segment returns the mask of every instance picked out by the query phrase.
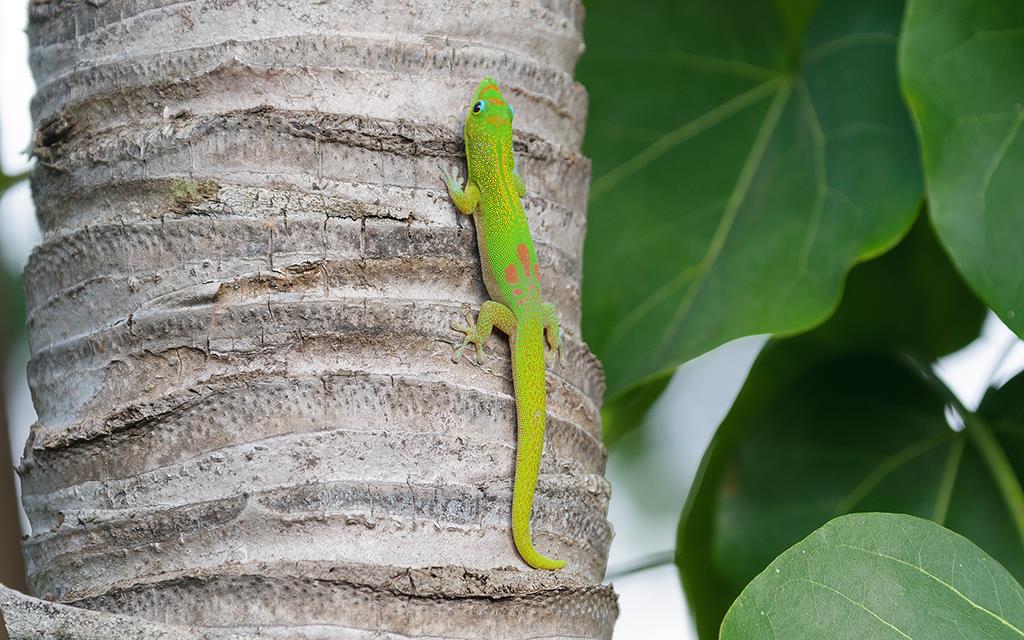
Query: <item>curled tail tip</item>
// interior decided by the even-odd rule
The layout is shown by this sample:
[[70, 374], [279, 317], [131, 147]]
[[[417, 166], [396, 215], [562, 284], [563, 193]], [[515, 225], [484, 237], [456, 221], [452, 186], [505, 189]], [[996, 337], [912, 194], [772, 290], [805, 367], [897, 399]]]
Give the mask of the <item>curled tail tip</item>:
[[528, 542], [524, 544], [517, 540], [516, 547], [524, 561], [533, 568], [553, 571], [563, 568], [567, 563], [563, 560], [559, 560], [546, 557], [541, 554], [533, 548], [532, 543]]
[[533, 557], [524, 557], [524, 560], [532, 567], [536, 569], [554, 571], [563, 568], [567, 563], [563, 560], [558, 560], [549, 558], [535, 553]]
[[537, 566], [534, 568], [553, 571], [561, 569], [567, 564], [564, 560], [558, 560], [543, 558], [545, 564]]

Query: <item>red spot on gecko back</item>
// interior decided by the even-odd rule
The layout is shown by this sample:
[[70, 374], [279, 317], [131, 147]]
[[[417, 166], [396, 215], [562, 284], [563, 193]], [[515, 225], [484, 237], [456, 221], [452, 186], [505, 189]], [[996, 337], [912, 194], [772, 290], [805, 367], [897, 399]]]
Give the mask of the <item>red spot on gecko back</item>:
[[533, 266], [534, 276], [539, 282], [541, 278], [538, 264], [535, 263]]
[[519, 279], [519, 275], [518, 270], [514, 264], [510, 264], [505, 268], [504, 272], [506, 280], [509, 284], [513, 284], [517, 283]]
[[529, 251], [525, 243], [520, 243], [516, 249], [519, 258], [523, 269], [523, 274], [528, 276], [530, 273], [530, 268]]

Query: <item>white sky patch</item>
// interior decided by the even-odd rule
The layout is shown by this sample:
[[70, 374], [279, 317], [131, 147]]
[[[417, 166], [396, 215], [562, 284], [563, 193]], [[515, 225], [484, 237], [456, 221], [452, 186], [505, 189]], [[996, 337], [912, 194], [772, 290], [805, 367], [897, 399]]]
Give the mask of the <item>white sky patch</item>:
[[[29, 432], [30, 426], [37, 420], [27, 381], [28, 346], [23, 341], [11, 353], [6, 364], [6, 374], [3, 378], [4, 387], [0, 390], [4, 395], [11, 446], [12, 462], [15, 466], [20, 461]], [[21, 503], [20, 480], [14, 472], [13, 467], [5, 465], [6, 469], [0, 466], [0, 470], [12, 473], [15, 478], [15, 486], [18, 493], [18, 509], [22, 532], [27, 534], [29, 530], [29, 523]]]
[[36, 217], [29, 186], [26, 181], [10, 188], [0, 201], [0, 258], [5, 262], [3, 266], [9, 270], [18, 272], [24, 268], [31, 250], [40, 240], [41, 234]]
[[936, 373], [957, 396], [967, 409], [975, 411], [989, 386], [999, 387], [1024, 368], [1024, 343], [996, 316], [990, 312], [986, 319], [980, 336], [961, 350], [940, 359], [935, 366]]
[[[727, 343], [679, 367], [663, 394], [651, 409], [643, 428], [648, 444], [643, 464], [628, 464], [621, 459], [623, 447], [613, 450], [608, 463], [607, 475], [613, 487], [608, 516], [615, 530], [608, 564], [612, 571], [628, 566], [653, 553], [672, 550], [675, 546], [678, 519], [703, 454], [718, 426], [725, 417], [742, 386], [753, 362], [766, 340], [766, 336], [751, 336]], [[615, 628], [615, 638], [654, 640], [695, 640], [696, 636], [675, 566], [671, 564], [615, 579], [614, 586], [620, 597], [620, 615]], [[659, 504], [643, 506], [656, 492]]]
[[30, 146], [32, 128], [29, 107], [35, 87], [28, 64], [28, 40], [25, 31], [27, 24], [27, 3], [14, 0], [0, 1], [0, 88], [0, 162], [6, 173], [15, 174], [25, 171], [31, 166], [27, 152]]
[[620, 615], [615, 626], [614, 637], [626, 640], [697, 640], [696, 632], [689, 618], [678, 574], [674, 565], [666, 565], [637, 574], [623, 577], [614, 581], [613, 585], [619, 597]]
[[[26, 171], [33, 165], [27, 152], [30, 147], [32, 126], [30, 116], [30, 102], [36, 88], [28, 64], [28, 42], [25, 30], [27, 23], [27, 2], [0, 1], [0, 164], [6, 174], [15, 175]], [[22, 183], [9, 190], [0, 202], [0, 257], [9, 269], [19, 270], [24, 266], [31, 247], [39, 241], [40, 235], [28, 184]]]

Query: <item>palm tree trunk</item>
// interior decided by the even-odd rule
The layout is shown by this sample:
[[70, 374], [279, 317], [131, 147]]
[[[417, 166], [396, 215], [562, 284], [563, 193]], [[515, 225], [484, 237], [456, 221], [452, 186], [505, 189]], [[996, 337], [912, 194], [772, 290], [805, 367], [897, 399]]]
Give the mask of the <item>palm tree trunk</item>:
[[[579, 153], [587, 99], [571, 73], [581, 47], [582, 10], [577, 0], [350, 2], [329, 0], [32, 0], [30, 34], [37, 83], [34, 194], [45, 238], [25, 270], [31, 349], [30, 380], [39, 417], [21, 470], [32, 533], [24, 547], [30, 591], [53, 604], [3, 591], [0, 602], [13, 637], [120, 638], [128, 628], [138, 637], [437, 638], [608, 638], [616, 613], [615, 595], [602, 580], [610, 537], [598, 409], [604, 387], [599, 365], [579, 338], [579, 281], [589, 164]], [[515, 426], [507, 343], [493, 340], [486, 365], [450, 362], [457, 336], [448, 325], [485, 299], [473, 230], [448, 203], [436, 166], [462, 162], [461, 119], [476, 83], [486, 73], [497, 76], [517, 110], [517, 150], [529, 193], [526, 203], [545, 275], [545, 296], [560, 308], [567, 335], [568, 365], [548, 370], [550, 427], [533, 522], [538, 547], [570, 563], [561, 573], [531, 570], [517, 557], [511, 538], [510, 502]]]

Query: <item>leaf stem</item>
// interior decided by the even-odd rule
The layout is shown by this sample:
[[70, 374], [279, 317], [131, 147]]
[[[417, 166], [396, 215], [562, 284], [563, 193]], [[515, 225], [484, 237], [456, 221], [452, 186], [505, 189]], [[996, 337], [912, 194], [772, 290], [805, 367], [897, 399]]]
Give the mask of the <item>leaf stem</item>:
[[968, 410], [952, 390], [939, 379], [929, 363], [921, 361], [913, 356], [907, 356], [910, 361], [919, 371], [926, 381], [932, 385], [963, 418], [967, 436], [979, 452], [999, 490], [1014, 523], [1021, 543], [1024, 544], [1024, 490], [1002, 446], [993, 434], [988, 424], [977, 414]]
[[23, 172], [19, 174], [9, 175], [0, 172], [0, 196], [2, 196], [6, 191], [8, 189], [29, 176], [29, 172]]
[[932, 520], [938, 524], [944, 526], [954, 486], [966, 440], [958, 433], [951, 446], [941, 479], [936, 499]]
[[989, 425], [976, 414], [970, 413], [964, 416], [966, 427], [965, 431], [980, 453], [1001, 492], [1015, 524], [1020, 540], [1024, 545], [1024, 491], [999, 441], [995, 438]]
[[609, 570], [606, 575], [607, 579], [612, 580], [628, 576], [630, 575], [673, 563], [675, 559], [675, 550], [665, 550], [642, 557], [624, 566]]

